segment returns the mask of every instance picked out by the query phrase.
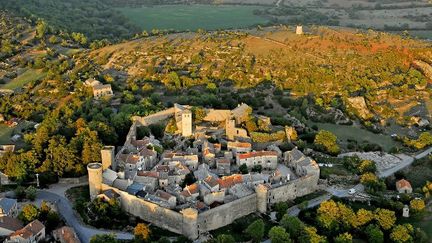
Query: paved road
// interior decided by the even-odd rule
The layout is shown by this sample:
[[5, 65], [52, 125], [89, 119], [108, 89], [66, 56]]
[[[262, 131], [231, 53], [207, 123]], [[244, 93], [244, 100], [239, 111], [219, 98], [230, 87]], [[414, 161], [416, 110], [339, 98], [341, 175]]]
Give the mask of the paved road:
[[97, 234], [108, 234], [112, 233], [116, 235], [118, 239], [132, 239], [133, 235], [129, 233], [116, 232], [114, 231], [100, 230], [84, 225], [78, 218], [75, 214], [71, 204], [65, 197], [49, 191], [45, 190], [40, 190], [42, 191], [38, 191], [37, 199], [42, 200], [50, 201], [52, 202], [56, 202], [59, 212], [63, 217], [68, 225], [74, 228], [80, 240], [85, 243], [90, 242], [91, 237]]
[[[306, 208], [312, 208], [319, 205], [320, 204], [325, 201], [329, 200], [332, 196], [329, 192], [328, 194], [323, 195], [315, 198], [308, 201], [308, 204]], [[300, 205], [295, 205], [287, 210], [287, 213], [291, 216], [298, 216], [301, 210], [299, 206]]]

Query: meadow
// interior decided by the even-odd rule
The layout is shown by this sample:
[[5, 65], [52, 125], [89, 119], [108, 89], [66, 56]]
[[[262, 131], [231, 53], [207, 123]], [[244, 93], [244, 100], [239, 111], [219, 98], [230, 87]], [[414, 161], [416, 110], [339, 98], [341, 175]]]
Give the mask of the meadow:
[[259, 24], [266, 24], [269, 19], [255, 15], [254, 10], [264, 7], [260, 6], [221, 5], [158, 5], [160, 6], [131, 8], [131, 7], [121, 8], [117, 9], [133, 23], [144, 30], [149, 31], [153, 29], [182, 31], [189, 30], [194, 31], [198, 29], [212, 30], [223, 29], [231, 29], [249, 27]]
[[13, 128], [9, 128], [8, 126], [1, 124], [0, 125], [0, 144], [9, 144], [11, 142], [10, 140], [13, 130]]
[[43, 78], [46, 74], [40, 70], [29, 69], [14, 79], [0, 87], [0, 88], [7, 89], [13, 89], [11, 90], [22, 88], [24, 85], [33, 81], [39, 80]]
[[376, 134], [364, 129], [357, 127], [353, 126], [349, 126], [339, 125], [327, 123], [322, 123], [308, 122], [312, 125], [316, 125], [320, 129], [326, 130], [331, 132], [335, 134], [340, 140], [345, 140], [350, 139], [355, 140], [360, 143], [366, 141], [370, 143], [374, 143], [380, 145], [385, 151], [389, 151], [391, 148], [395, 147], [396, 143], [390, 136], [380, 134]]

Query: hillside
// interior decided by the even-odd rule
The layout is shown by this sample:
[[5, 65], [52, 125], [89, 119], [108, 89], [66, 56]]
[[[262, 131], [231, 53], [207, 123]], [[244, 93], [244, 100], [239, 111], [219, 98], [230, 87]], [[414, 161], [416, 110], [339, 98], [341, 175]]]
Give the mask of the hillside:
[[[292, 96], [302, 96], [311, 95], [325, 106], [332, 106], [339, 101], [343, 102], [346, 109], [350, 109], [359, 116], [365, 119], [372, 119], [376, 114], [381, 119], [398, 118], [401, 124], [413, 109], [418, 109], [430, 100], [430, 92], [426, 87], [431, 77], [427, 78], [413, 66], [415, 60], [423, 60], [430, 62], [431, 55], [429, 43], [403, 38], [399, 36], [376, 32], [358, 32], [346, 29], [334, 29], [312, 27], [307, 35], [299, 36], [294, 34], [291, 28], [270, 28], [260, 31], [238, 32], [224, 32], [201, 34], [178, 34], [137, 40], [107, 47], [92, 52], [87, 56], [100, 65], [100, 69], [125, 77], [127, 81], [144, 85], [143, 80], [161, 82], [172, 89], [179, 89], [211, 82], [233, 81], [235, 88], [248, 88], [253, 87], [265, 81], [271, 81], [275, 87], [289, 91]], [[357, 97], [361, 99], [351, 99]]]

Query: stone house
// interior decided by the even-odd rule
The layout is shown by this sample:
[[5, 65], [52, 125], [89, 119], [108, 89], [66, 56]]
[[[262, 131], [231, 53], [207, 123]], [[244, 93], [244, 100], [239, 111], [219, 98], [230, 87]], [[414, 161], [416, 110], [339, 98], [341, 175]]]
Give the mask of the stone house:
[[157, 190], [154, 195], [155, 196], [164, 201], [172, 208], [176, 207], [177, 201], [176, 197], [166, 192], [161, 190]]
[[232, 151], [234, 157], [235, 156], [238, 154], [236, 153], [247, 153], [252, 151], [252, 144], [247, 142], [239, 142], [237, 141], [233, 142], [229, 141], [227, 144], [227, 149], [228, 151]]
[[252, 108], [246, 104], [244, 102], [230, 112], [232, 116], [235, 120], [236, 124], [240, 124], [249, 120], [249, 117], [252, 112]]
[[410, 182], [404, 179], [402, 179], [396, 182], [396, 188], [399, 193], [412, 193], [413, 190], [411, 185]]
[[198, 197], [200, 192], [199, 189], [199, 184], [197, 183], [195, 183], [188, 186], [186, 186], [180, 194], [179, 196], [182, 202], [183, 201], [195, 201]]
[[231, 172], [231, 164], [230, 160], [229, 160], [225, 158], [217, 158], [216, 161], [216, 165], [217, 173], [220, 175], [229, 175]]
[[7, 216], [1, 216], [0, 219], [0, 237], [3, 237], [8, 236], [14, 232], [24, 227], [23, 226], [21, 222], [21, 221], [15, 218]]
[[4, 198], [0, 198], [0, 216], [6, 216], [13, 217], [17, 217], [18, 213], [18, 206], [17, 201], [16, 199]]
[[81, 242], [78, 237], [76, 233], [72, 227], [64, 226], [54, 231], [53, 232], [53, 236], [56, 241], [62, 243], [79, 243]]
[[238, 166], [244, 165], [245, 163], [248, 168], [252, 168], [255, 166], [261, 165], [263, 169], [276, 169], [277, 166], [278, 156], [277, 152], [273, 151], [258, 151], [256, 152], [252, 152], [241, 154], [237, 154], [236, 158], [236, 162]]
[[106, 190], [102, 191], [103, 192], [96, 197], [103, 199], [101, 200], [103, 200], [107, 202], [111, 200], [118, 200], [116, 201], [120, 202], [120, 195], [118, 193], [111, 189]]
[[8, 243], [32, 243], [41, 241], [46, 238], [45, 237], [45, 226], [38, 220], [34, 220], [28, 224], [23, 228], [12, 233], [9, 237], [5, 242]]
[[103, 97], [108, 97], [113, 96], [113, 93], [111, 85], [109, 84], [103, 85], [100, 81], [93, 79], [89, 79], [84, 82], [84, 86], [91, 87], [93, 91], [93, 95], [95, 99], [99, 99]]

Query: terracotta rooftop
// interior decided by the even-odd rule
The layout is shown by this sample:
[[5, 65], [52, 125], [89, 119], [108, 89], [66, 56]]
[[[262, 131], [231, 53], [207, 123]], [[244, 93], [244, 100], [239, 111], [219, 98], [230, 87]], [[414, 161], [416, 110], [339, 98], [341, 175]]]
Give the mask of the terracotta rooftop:
[[138, 171], [137, 174], [138, 176], [142, 176], [149, 177], [159, 178], [159, 173], [156, 171]]
[[138, 147], [144, 147], [148, 145], [149, 144], [149, 140], [147, 139], [143, 139], [145, 140], [132, 140], [131, 143], [133, 146]]
[[35, 235], [45, 228], [45, 226], [38, 220], [34, 220], [21, 229], [16, 231], [9, 236], [11, 237], [18, 236], [23, 238], [26, 239], [30, 238], [31, 236]]
[[185, 187], [184, 189], [180, 194], [183, 196], [188, 197], [199, 192], [199, 187], [198, 183], [195, 183]]
[[217, 161], [217, 163], [228, 164], [230, 164], [230, 160], [229, 160], [225, 158], [218, 158]]
[[132, 154], [128, 156], [125, 162], [129, 164], [136, 164], [139, 160], [139, 156], [137, 155]]
[[169, 200], [169, 199], [174, 196], [164, 191], [158, 190], [157, 190], [155, 194], [155, 196], [156, 196], [165, 200]]
[[212, 176], [208, 176], [204, 181], [211, 187], [214, 187], [218, 185], [219, 184], [217, 179]]
[[232, 147], [245, 148], [250, 148], [253, 146], [249, 143], [245, 142], [228, 142], [228, 147]]
[[239, 159], [246, 159], [255, 157], [272, 156], [278, 156], [278, 153], [275, 151], [259, 151], [255, 152], [251, 152], [237, 155], [239, 156]]
[[0, 228], [6, 229], [11, 231], [15, 231], [20, 229], [24, 227], [23, 226], [20, 220], [7, 216], [3, 216], [1, 217], [0, 218]]
[[243, 183], [243, 179], [242, 175], [238, 174], [233, 174], [233, 175], [222, 177], [222, 179], [219, 179], [218, 182], [220, 186], [220, 187], [225, 188], [229, 188], [235, 185], [236, 184]]
[[54, 231], [53, 234], [60, 242], [67, 243], [80, 243], [80, 241], [77, 237], [73, 228], [65, 226], [62, 227]]
[[397, 189], [404, 188], [412, 188], [412, 187], [409, 181], [405, 180], [406, 179], [402, 179], [398, 181], [397, 180], [396, 185]]

